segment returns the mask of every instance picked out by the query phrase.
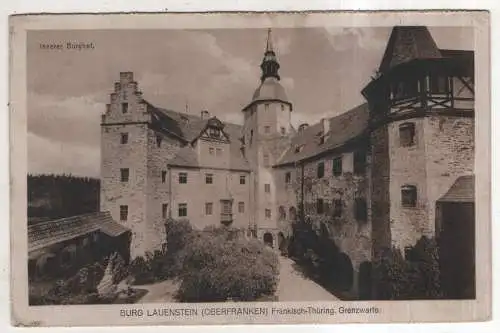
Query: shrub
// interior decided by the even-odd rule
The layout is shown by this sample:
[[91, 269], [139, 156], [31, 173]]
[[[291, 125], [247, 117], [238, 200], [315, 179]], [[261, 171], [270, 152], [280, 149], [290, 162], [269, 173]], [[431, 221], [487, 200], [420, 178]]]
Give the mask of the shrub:
[[442, 295], [440, 284], [439, 270], [438, 249], [436, 241], [423, 236], [414, 246], [407, 249], [406, 254], [406, 260], [402, 255], [400, 251], [394, 248], [386, 251], [378, 261], [374, 263], [373, 270], [375, 282], [376, 299], [439, 299]]
[[210, 302], [231, 300], [250, 301], [266, 295], [271, 295], [276, 291], [278, 272], [278, 259], [276, 254], [260, 242], [254, 239], [235, 238], [235, 229], [225, 228], [207, 230], [197, 233], [192, 242], [183, 252], [183, 267], [181, 277], [181, 283], [177, 296], [180, 301], [187, 302]]

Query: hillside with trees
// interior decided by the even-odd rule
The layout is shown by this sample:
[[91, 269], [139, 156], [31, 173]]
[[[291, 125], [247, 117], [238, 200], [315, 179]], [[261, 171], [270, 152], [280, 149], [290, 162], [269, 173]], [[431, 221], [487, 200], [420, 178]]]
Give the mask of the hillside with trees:
[[28, 175], [27, 183], [28, 195], [28, 218], [30, 223], [46, 219], [53, 219], [99, 211], [99, 201], [100, 183], [99, 179], [84, 177], [77, 177], [70, 175], [50, 175]]

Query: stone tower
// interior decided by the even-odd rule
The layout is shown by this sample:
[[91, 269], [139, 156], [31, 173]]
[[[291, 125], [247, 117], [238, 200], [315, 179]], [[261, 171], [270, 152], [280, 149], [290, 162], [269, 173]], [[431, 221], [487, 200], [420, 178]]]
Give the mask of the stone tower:
[[272, 43], [271, 31], [269, 28], [264, 56], [260, 67], [262, 72], [259, 86], [253, 95], [251, 102], [243, 109], [244, 117], [243, 137], [245, 154], [251, 165], [254, 176], [254, 225], [259, 239], [276, 244], [277, 226], [276, 189], [273, 179], [273, 171], [272, 166], [285, 149], [292, 130], [291, 119], [292, 104], [288, 99], [284, 89], [280, 82], [280, 76], [278, 72], [280, 67]]
[[[114, 92], [110, 94], [110, 102], [106, 107], [106, 111], [101, 120], [101, 184], [100, 207], [101, 211], [109, 211], [114, 220], [118, 221], [132, 230], [132, 236], [130, 249], [131, 259], [144, 255], [146, 251], [153, 251], [161, 248], [165, 240], [165, 231], [164, 222], [161, 218], [161, 204], [156, 201], [168, 202], [168, 184], [163, 184], [160, 179], [159, 165], [164, 164], [169, 155], [165, 150], [170, 146], [175, 146], [174, 142], [153, 129], [150, 105], [143, 99], [131, 72], [121, 72], [119, 82], [115, 82]], [[163, 144], [160, 149], [160, 143], [163, 138]]]
[[474, 161], [474, 89], [473, 56], [472, 52], [439, 49], [427, 28], [406, 26], [393, 29], [377, 75], [362, 91], [370, 106], [370, 137], [371, 145], [370, 180], [373, 252], [376, 257], [382, 249], [395, 246], [401, 249], [413, 245], [422, 235], [435, 236], [435, 203], [446, 192], [459, 176], [472, 174]]

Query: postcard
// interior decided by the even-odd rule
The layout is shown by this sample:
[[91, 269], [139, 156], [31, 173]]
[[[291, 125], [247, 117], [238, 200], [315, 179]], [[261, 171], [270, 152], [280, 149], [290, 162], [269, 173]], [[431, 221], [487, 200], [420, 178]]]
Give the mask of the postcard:
[[100, 14], [14, 15], [10, 20], [11, 280], [12, 324], [18, 326], [76, 326], [318, 323], [379, 323], [483, 321], [491, 317], [490, 116], [490, 80], [489, 13], [480, 11], [388, 12], [332, 12]]

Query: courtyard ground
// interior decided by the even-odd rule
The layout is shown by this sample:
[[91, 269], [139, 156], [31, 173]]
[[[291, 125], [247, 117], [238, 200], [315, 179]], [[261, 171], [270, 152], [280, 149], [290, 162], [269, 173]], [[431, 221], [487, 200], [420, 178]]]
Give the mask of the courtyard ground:
[[[279, 255], [279, 260], [280, 270], [279, 281], [276, 293], [276, 297], [275, 301], [337, 301], [339, 299], [315, 282], [305, 276], [295, 268], [294, 263], [291, 259]], [[138, 301], [140, 303], [165, 303], [176, 302], [174, 295], [178, 288], [179, 284], [170, 280], [147, 285], [134, 286], [135, 288], [147, 290], [147, 294]]]
[[318, 284], [302, 274], [302, 273], [295, 268], [294, 262], [290, 259], [280, 255], [279, 257], [280, 271], [279, 282], [276, 294], [279, 301], [338, 301], [339, 299]]

